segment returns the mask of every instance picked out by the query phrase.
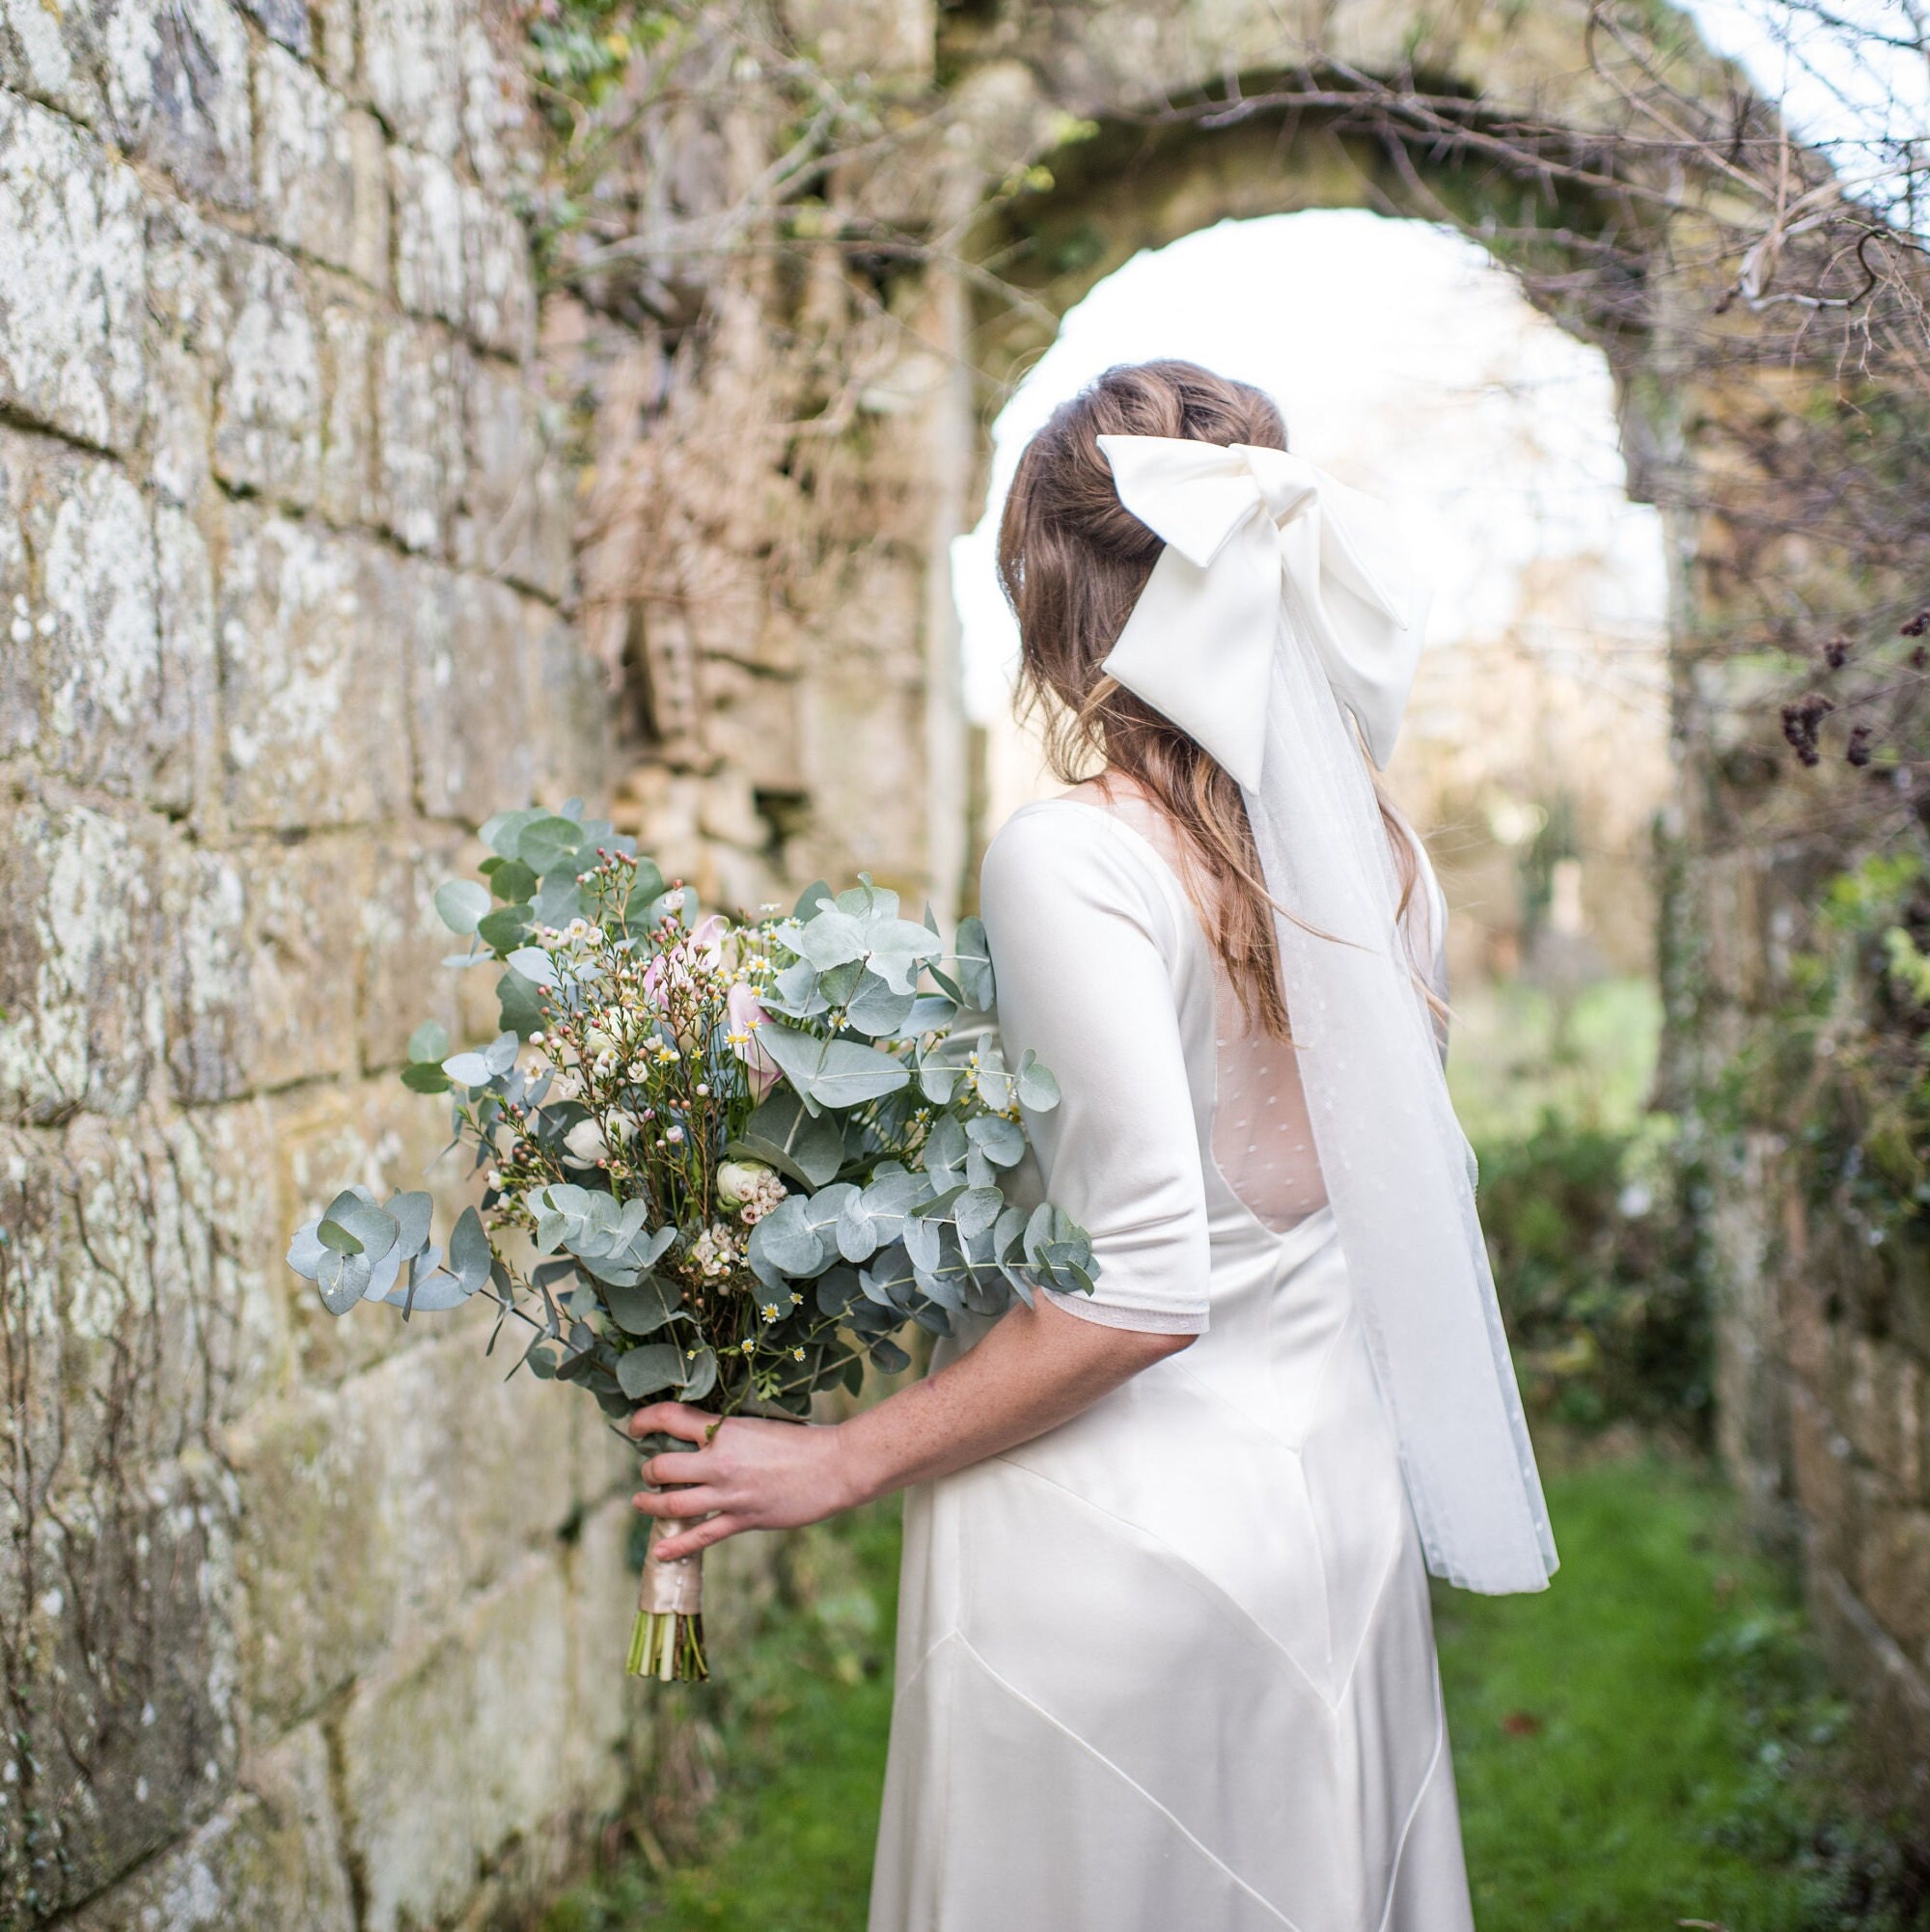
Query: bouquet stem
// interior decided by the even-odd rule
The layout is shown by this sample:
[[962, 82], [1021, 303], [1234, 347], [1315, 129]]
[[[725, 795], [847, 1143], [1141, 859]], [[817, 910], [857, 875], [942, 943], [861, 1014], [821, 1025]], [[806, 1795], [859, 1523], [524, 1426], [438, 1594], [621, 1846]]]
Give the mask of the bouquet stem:
[[703, 1646], [701, 1554], [667, 1562], [657, 1559], [654, 1546], [666, 1532], [660, 1524], [642, 1572], [638, 1610], [631, 1636], [627, 1667], [629, 1674], [667, 1682], [706, 1680], [709, 1674]]

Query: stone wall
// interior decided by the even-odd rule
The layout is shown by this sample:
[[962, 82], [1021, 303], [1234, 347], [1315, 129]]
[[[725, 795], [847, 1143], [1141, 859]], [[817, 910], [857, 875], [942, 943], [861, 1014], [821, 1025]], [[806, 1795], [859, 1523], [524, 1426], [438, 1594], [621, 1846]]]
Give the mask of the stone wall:
[[523, 1399], [467, 1333], [321, 1316], [279, 1261], [297, 1210], [347, 1179], [407, 1186], [438, 1146], [437, 1108], [403, 1093], [392, 1072], [445, 947], [424, 897], [498, 803], [606, 784], [602, 684], [563, 607], [571, 583], [571, 473], [550, 449], [559, 419], [536, 373], [537, 297], [514, 198], [528, 134], [519, 68], [488, 14], [463, 0], [6, 1], [0, 8], [0, 1221], [9, 1410], [0, 1616], [6, 1683], [0, 1921], [20, 1925], [72, 1908], [77, 1926], [388, 1927], [455, 1914], [512, 1844], [560, 1815], [610, 1807], [632, 1780], [631, 1708], [618, 1691], [631, 1592], [622, 1456], [566, 1403]]

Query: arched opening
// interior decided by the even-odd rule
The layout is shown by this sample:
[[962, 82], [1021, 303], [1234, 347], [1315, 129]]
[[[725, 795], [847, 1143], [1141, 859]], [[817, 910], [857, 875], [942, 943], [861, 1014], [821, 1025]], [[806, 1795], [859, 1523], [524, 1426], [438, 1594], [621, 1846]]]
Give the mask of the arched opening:
[[1441, 227], [1352, 208], [1227, 220], [1133, 256], [1089, 289], [995, 420], [986, 512], [952, 550], [969, 714], [984, 735], [979, 842], [1023, 799], [1055, 788], [1032, 733], [1010, 717], [1017, 637], [993, 577], [997, 517], [1022, 445], [1056, 405], [1109, 364], [1177, 354], [1256, 382], [1282, 401], [1293, 448], [1394, 506], [1435, 591], [1426, 653], [1391, 779], [1428, 840], [1452, 901], [1456, 1004], [1470, 1050], [1456, 1057], [1465, 1109], [1488, 1132], [1526, 1132], [1545, 1104], [1581, 1118], [1631, 1120], [1647, 1093], [1659, 1027], [1650, 824], [1669, 792], [1667, 584], [1660, 516], [1629, 497], [1614, 379], [1602, 353], [1532, 308], [1513, 277], [1477, 245]]

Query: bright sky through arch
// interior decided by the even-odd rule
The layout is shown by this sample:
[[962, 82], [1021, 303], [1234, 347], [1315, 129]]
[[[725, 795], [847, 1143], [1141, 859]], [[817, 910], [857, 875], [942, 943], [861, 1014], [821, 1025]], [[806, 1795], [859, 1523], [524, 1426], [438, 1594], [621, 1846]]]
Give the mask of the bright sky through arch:
[[1111, 364], [1178, 355], [1262, 386], [1282, 404], [1292, 448], [1394, 507], [1435, 589], [1430, 644], [1491, 636], [1516, 620], [1525, 576], [1568, 557], [1609, 560], [1589, 618], [1595, 637], [1650, 649], [1663, 622], [1664, 579], [1655, 512], [1627, 501], [1611, 378], [1602, 357], [1531, 311], [1513, 281], [1478, 246], [1441, 228], [1352, 210], [1327, 210], [1223, 223], [1132, 259], [1067, 315], [1059, 336], [999, 417], [986, 518], [953, 546], [954, 587], [964, 629], [968, 710], [987, 720], [1006, 706], [1017, 638], [994, 577], [996, 517], [1022, 446], [1056, 405]]

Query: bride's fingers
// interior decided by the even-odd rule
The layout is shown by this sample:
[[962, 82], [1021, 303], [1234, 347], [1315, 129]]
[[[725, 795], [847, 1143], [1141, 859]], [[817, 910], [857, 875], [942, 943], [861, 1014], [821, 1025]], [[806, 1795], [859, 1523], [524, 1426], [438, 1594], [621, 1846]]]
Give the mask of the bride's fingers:
[[753, 1527], [750, 1523], [727, 1513], [714, 1516], [687, 1530], [680, 1530], [674, 1536], [662, 1538], [653, 1548], [652, 1554], [659, 1561], [675, 1561], [695, 1554], [728, 1537]]
[[709, 1441], [718, 1421], [716, 1417], [687, 1404], [673, 1402], [655, 1402], [640, 1408], [633, 1413], [625, 1426], [632, 1438], [659, 1432], [701, 1445]]
[[633, 1496], [633, 1504], [640, 1512], [652, 1517], [667, 1519], [688, 1519], [702, 1516], [721, 1506], [721, 1499], [708, 1488], [642, 1491]]
[[659, 1487], [681, 1486], [708, 1483], [714, 1474], [713, 1464], [704, 1450], [674, 1451], [655, 1455], [643, 1465], [641, 1472], [644, 1480]]

